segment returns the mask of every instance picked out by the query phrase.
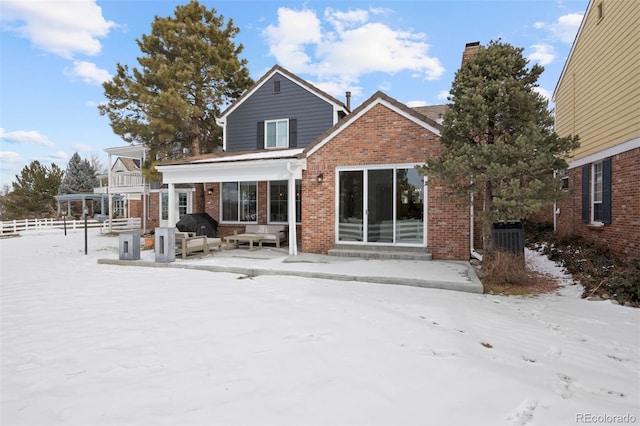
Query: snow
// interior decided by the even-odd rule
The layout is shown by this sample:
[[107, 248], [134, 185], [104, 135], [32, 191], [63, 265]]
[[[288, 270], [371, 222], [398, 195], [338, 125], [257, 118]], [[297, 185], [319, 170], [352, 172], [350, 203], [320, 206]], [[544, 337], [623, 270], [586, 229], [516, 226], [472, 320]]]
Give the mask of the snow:
[[251, 278], [235, 274], [167, 268], [151, 268], [97, 264], [98, 258], [118, 258], [118, 239], [90, 231], [88, 256], [84, 254], [84, 232], [77, 231], [65, 236], [60, 233], [41, 233], [0, 240], [1, 276], [1, 425], [69, 425], [322, 424], [402, 425], [407, 424], [542, 425], [640, 422], [640, 310], [605, 302], [580, 299], [581, 288], [552, 263], [532, 252], [527, 253], [529, 265], [559, 278], [564, 285], [558, 293], [531, 297], [508, 297], [404, 286], [265, 275]]

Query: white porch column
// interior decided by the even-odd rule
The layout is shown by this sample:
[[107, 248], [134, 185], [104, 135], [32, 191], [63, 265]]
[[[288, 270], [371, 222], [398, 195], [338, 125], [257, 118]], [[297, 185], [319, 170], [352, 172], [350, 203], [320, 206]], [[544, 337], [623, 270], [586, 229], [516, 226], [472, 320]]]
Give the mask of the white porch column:
[[168, 227], [175, 227], [176, 222], [176, 204], [175, 183], [169, 183], [168, 186]]
[[288, 213], [289, 235], [289, 255], [297, 255], [297, 244], [296, 221], [296, 209], [295, 200], [296, 202], [295, 183], [296, 177], [294, 169], [291, 162], [287, 162], [286, 167], [289, 174], [288, 181]]
[[113, 209], [112, 190], [112, 158], [111, 153], [108, 153], [108, 184], [107, 189], [108, 205], [108, 209], [109, 215], [108, 213], [109, 223], [109, 232], [112, 232]]
[[296, 222], [296, 202], [295, 181], [295, 177], [292, 173], [288, 180], [288, 213], [289, 235], [289, 255], [297, 255], [297, 245]]

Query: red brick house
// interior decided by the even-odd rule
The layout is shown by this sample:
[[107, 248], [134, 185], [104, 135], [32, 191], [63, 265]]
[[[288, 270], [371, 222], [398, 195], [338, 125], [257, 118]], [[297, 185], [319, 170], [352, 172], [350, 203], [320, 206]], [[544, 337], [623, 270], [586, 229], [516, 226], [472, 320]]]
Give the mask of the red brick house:
[[[327, 253], [336, 248], [404, 248], [432, 254], [434, 258], [468, 260], [473, 249], [469, 207], [443, 199], [443, 187], [428, 184], [414, 167], [423, 163], [428, 155], [438, 155], [441, 125], [379, 91], [351, 112], [348, 92], [346, 105], [279, 66], [275, 66], [222, 114], [218, 122], [224, 129], [223, 152], [165, 162], [157, 167], [168, 187], [168, 206], [176, 206], [176, 186], [190, 183], [206, 183], [206, 212], [219, 222], [218, 234], [223, 237], [250, 224], [281, 224], [289, 226], [289, 252]], [[176, 223], [176, 209], [168, 209], [168, 224]]]

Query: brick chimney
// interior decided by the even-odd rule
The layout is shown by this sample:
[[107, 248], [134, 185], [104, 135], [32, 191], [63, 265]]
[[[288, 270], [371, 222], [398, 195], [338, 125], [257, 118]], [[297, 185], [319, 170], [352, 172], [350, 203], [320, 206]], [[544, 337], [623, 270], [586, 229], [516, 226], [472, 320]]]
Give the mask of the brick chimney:
[[484, 47], [480, 45], [480, 42], [473, 42], [465, 44], [465, 48], [462, 58], [462, 66], [474, 57], [476, 56], [479, 51]]

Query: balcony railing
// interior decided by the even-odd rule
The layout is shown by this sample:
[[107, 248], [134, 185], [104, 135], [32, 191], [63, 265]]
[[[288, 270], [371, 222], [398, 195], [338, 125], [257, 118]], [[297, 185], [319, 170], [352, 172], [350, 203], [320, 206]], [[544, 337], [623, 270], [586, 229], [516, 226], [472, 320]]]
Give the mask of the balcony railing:
[[[112, 184], [111, 182], [112, 193], [123, 192], [141, 192], [144, 188], [144, 180], [142, 174], [139, 172], [116, 172], [111, 175]], [[94, 188], [94, 193], [107, 193], [107, 181], [105, 178], [101, 183], [100, 187]]]

